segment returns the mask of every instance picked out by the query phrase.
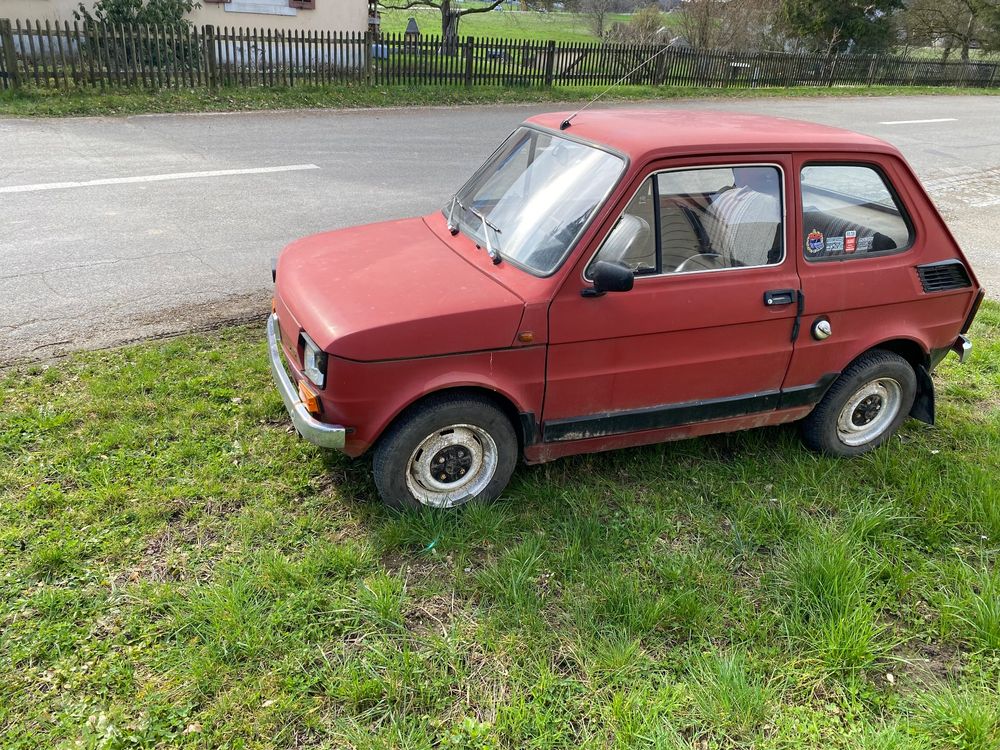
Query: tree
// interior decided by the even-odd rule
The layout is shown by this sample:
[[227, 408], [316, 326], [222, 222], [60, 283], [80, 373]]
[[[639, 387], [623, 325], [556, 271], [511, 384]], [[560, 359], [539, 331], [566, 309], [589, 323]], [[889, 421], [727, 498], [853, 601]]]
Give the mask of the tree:
[[776, 22], [779, 15], [780, 0], [687, 0], [674, 15], [677, 19], [677, 31], [692, 47], [705, 48], [751, 50], [779, 47], [783, 41]]
[[466, 15], [492, 11], [506, 0], [491, 0], [489, 4], [479, 7], [455, 8], [452, 0], [412, 0], [402, 5], [391, 5], [379, 0], [379, 6], [386, 9], [397, 10], [406, 10], [418, 6], [424, 6], [438, 9], [441, 14], [443, 45], [443, 53], [453, 55], [458, 50], [458, 28], [460, 19]]
[[848, 51], [859, 52], [880, 51], [890, 46], [894, 42], [892, 13], [903, 6], [902, 0], [782, 0], [782, 18], [789, 32], [801, 40], [808, 49], [829, 55]]
[[164, 33], [163, 45], [135, 44], [121, 35], [111, 34], [103, 36], [91, 32], [92, 24], [141, 24], [172, 28], [182, 32], [192, 25], [186, 15], [201, 4], [193, 0], [98, 0], [90, 10], [82, 1], [74, 12], [75, 19], [85, 21], [86, 44], [108, 59], [121, 66], [134, 66], [138, 60], [152, 66], [162, 66], [168, 61], [175, 65], [185, 57], [184, 42], [185, 34], [168, 42]]
[[719, 30], [732, 27], [722, 25], [726, 3], [722, 0], [688, 0], [677, 13], [678, 20], [677, 29], [691, 47], [704, 49], [721, 47], [717, 39]]
[[177, 27], [191, 23], [185, 16], [201, 4], [191, 0], [98, 0], [90, 11], [82, 1], [74, 13], [76, 19], [91, 22], [118, 24], [129, 24], [133, 23]]
[[608, 41], [623, 43], [649, 44], [657, 40], [663, 27], [663, 17], [657, 5], [651, 5], [634, 12], [627, 23], [615, 23], [607, 34]]
[[580, 10], [588, 19], [592, 32], [601, 39], [605, 38], [607, 15], [618, 9], [619, 0], [581, 0], [580, 5]]
[[962, 61], [968, 61], [970, 47], [977, 43], [988, 49], [1000, 49], [1000, 0], [912, 0], [903, 14], [903, 26], [907, 39], [924, 45], [939, 42], [943, 44], [944, 50], [943, 56], [946, 60], [954, 48], [959, 48]]

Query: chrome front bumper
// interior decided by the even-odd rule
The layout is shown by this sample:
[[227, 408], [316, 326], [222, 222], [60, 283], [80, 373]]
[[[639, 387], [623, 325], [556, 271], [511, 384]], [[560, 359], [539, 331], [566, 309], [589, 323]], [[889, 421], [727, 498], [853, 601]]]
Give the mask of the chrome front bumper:
[[286, 409], [297, 432], [308, 441], [321, 447], [335, 449], [344, 449], [347, 429], [343, 426], [327, 424], [316, 419], [310, 414], [300, 399], [297, 388], [285, 370], [278, 338], [278, 320], [276, 315], [272, 313], [267, 322], [267, 335], [270, 365], [273, 379], [283, 400]]

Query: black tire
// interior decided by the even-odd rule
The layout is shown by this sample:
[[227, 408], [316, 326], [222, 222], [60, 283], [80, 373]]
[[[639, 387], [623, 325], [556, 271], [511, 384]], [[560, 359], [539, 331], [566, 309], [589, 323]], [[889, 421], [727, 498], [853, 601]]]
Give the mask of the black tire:
[[[877, 447], [886, 441], [908, 417], [916, 395], [917, 381], [912, 365], [900, 356], [888, 351], [876, 349], [865, 353], [848, 366], [830, 388], [817, 406], [801, 423], [802, 440], [809, 449], [829, 455], [843, 457], [857, 456]], [[861, 395], [862, 388], [870, 389], [870, 394], [848, 413], [847, 408]]]
[[[399, 509], [427, 507], [450, 508], [470, 502], [488, 502], [498, 498], [507, 485], [515, 467], [518, 454], [518, 441], [512, 422], [498, 406], [486, 399], [473, 396], [444, 394], [431, 397], [411, 408], [386, 430], [376, 447], [373, 458], [373, 477], [382, 501], [388, 506]], [[432, 461], [442, 463], [443, 490], [438, 491], [431, 484], [437, 477], [431, 475]], [[481, 477], [468, 471], [478, 466], [482, 471]], [[418, 459], [411, 461], [420, 446], [425, 446]], [[494, 453], [495, 461], [488, 459]]]

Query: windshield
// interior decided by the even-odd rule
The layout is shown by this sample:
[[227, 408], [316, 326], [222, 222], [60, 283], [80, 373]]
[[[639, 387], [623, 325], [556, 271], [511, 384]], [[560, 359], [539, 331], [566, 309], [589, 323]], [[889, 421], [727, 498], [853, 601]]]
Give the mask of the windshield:
[[444, 209], [453, 226], [481, 245], [539, 275], [548, 275], [557, 269], [589, 220], [611, 190], [624, 168], [624, 159], [597, 148], [529, 128], [519, 128], [511, 136]]

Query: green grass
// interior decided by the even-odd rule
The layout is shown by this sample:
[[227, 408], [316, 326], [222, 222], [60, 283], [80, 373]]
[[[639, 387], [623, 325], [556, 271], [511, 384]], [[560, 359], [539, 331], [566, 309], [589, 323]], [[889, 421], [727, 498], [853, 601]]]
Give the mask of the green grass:
[[976, 349], [965, 366], [948, 359], [937, 375], [939, 422], [933, 429], [913, 421], [874, 455], [837, 461], [805, 452], [791, 427], [757, 430], [519, 468], [502, 502], [448, 513], [390, 514], [375, 499], [367, 464], [317, 449], [293, 436], [269, 377], [260, 327], [240, 328], [73, 357], [0, 375], [0, 746], [7, 748], [285, 748], [793, 748], [990, 750], [1000, 745], [1000, 578], [1000, 305], [986, 304], [972, 332]]
[[[939, 62], [943, 60], [944, 49], [931, 47], [903, 47], [896, 50], [899, 55], [912, 59], [930, 60]], [[981, 49], [969, 49], [969, 62], [996, 62], [998, 52]], [[954, 49], [946, 61], [951, 63], [962, 63], [960, 49]]]
[[[600, 39], [593, 32], [588, 17], [584, 14], [569, 12], [554, 12], [550, 13], [510, 11], [506, 10], [466, 14], [459, 22], [459, 36], [466, 36], [572, 42], [596, 42]], [[441, 32], [441, 15], [437, 9], [415, 7], [408, 10], [381, 10], [381, 31], [391, 33], [404, 33], [410, 16], [415, 19], [422, 34], [439, 36]], [[611, 13], [606, 18], [606, 28], [610, 28], [615, 23], [628, 23], [630, 15], [622, 13]], [[671, 19], [669, 15], [663, 14], [664, 23], [669, 23]]]
[[[136, 89], [103, 92], [86, 90], [69, 92], [33, 89], [0, 92], [0, 117], [121, 116], [150, 113], [170, 113], [304, 109], [474, 105], [536, 102], [573, 103], [589, 101], [607, 88], [593, 86], [545, 88], [399, 86], [360, 86], [308, 86], [243, 89], [190, 89], [150, 91]], [[601, 101], [654, 101], [711, 98], [747, 98], [916, 95], [998, 95], [1000, 89], [937, 87], [808, 87], [735, 89], [672, 87], [623, 86], [608, 92]]]
[[714, 733], [736, 741], [751, 738], [758, 733], [768, 718], [777, 698], [768, 678], [756, 673], [745, 652], [737, 651], [727, 654], [712, 652], [699, 656], [694, 665], [688, 672], [695, 714], [702, 729], [701, 733], [710, 736]]

